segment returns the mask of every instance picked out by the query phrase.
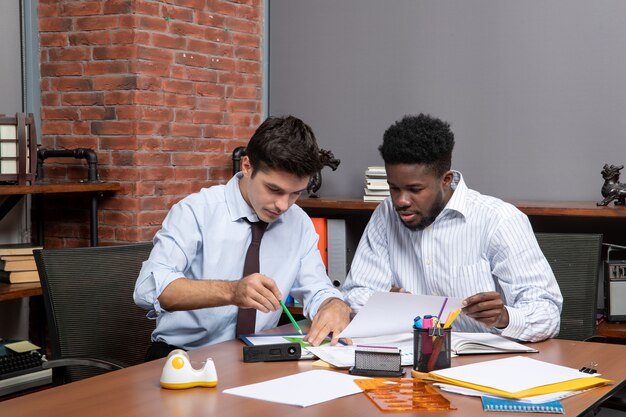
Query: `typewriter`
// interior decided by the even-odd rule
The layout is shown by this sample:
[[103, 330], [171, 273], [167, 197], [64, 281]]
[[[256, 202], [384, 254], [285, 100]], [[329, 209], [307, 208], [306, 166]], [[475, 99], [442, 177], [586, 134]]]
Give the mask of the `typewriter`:
[[46, 359], [38, 350], [32, 350], [24, 352], [16, 352], [6, 347], [7, 343], [0, 341], [0, 396], [35, 387], [52, 383], [52, 374], [51, 369], [43, 369], [42, 364]]

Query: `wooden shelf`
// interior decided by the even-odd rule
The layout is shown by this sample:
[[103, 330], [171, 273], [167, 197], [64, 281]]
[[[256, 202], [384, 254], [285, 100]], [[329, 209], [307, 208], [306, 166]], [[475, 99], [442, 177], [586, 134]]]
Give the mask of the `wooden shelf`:
[[609, 322], [603, 321], [597, 325], [597, 335], [609, 338], [613, 338], [626, 339], [626, 323], [620, 322]]
[[18, 195], [39, 194], [88, 192], [105, 191], [119, 191], [122, 185], [118, 182], [74, 182], [70, 183], [66, 182], [46, 182], [32, 185], [0, 185], [0, 195]]
[[[626, 218], [626, 206], [597, 206], [595, 201], [533, 201], [515, 200], [510, 202], [527, 215], [530, 216], [572, 216], [602, 218]], [[323, 198], [301, 198], [295, 203], [304, 209], [354, 210], [363, 211], [374, 211], [380, 202], [365, 202], [361, 199], [357, 198], [337, 197], [325, 197]]]
[[30, 283], [12, 284], [4, 283], [0, 283], [0, 301], [4, 301], [21, 298], [42, 295], [42, 290], [40, 282], [32, 282]]

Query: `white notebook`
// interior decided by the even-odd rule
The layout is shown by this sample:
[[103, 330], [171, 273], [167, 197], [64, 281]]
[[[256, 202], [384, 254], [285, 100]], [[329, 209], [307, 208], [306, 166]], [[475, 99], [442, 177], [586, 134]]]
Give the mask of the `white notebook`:
[[487, 333], [465, 333], [452, 331], [451, 344], [452, 352], [458, 355], [479, 354], [510, 353], [539, 352], [536, 349], [495, 334]]

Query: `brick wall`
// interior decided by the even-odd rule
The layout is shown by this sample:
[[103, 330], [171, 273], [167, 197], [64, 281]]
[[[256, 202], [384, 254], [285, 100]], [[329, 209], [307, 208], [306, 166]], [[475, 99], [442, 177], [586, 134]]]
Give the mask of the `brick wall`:
[[[101, 244], [151, 240], [172, 204], [203, 187], [225, 182], [231, 176], [231, 153], [234, 148], [245, 144], [261, 120], [261, 57], [262, 9], [261, 0], [224, 1], [216, 0], [38, 0], [41, 57], [42, 119], [42, 147], [55, 149], [92, 148], [97, 152], [100, 179], [122, 183], [122, 191], [100, 198], [99, 231]], [[89, 240], [88, 205], [87, 196], [67, 195], [46, 196], [45, 229], [47, 246], [86, 246]], [[48, 159], [45, 165], [45, 178], [74, 180], [86, 177], [85, 162], [68, 159]]]

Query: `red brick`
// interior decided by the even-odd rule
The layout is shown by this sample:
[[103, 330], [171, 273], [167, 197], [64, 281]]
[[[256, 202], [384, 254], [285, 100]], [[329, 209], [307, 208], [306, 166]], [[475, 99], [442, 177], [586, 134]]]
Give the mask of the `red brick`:
[[69, 134], [71, 131], [71, 124], [67, 121], [57, 121], [53, 122], [42, 120], [42, 133], [46, 135], [55, 134]]
[[95, 90], [131, 90], [137, 88], [137, 78], [134, 76], [119, 76], [107, 77], [103, 76], [101, 77], [97, 77], [93, 79], [93, 86]]
[[210, 10], [216, 13], [225, 15], [236, 16], [238, 7], [237, 5], [229, 2], [225, 2], [220, 0], [207, 0], [207, 4]]
[[196, 53], [200, 53], [215, 56], [233, 56], [233, 48], [231, 45], [227, 45], [203, 40], [189, 39], [187, 43], [187, 49]]
[[74, 25], [77, 30], [87, 31], [102, 30], [110, 30], [119, 28], [119, 18], [116, 16], [96, 16], [76, 18]]
[[175, 4], [179, 6], [191, 8], [200, 10], [205, 8], [205, 0], [164, 0], [168, 3], [171, 3]]
[[125, 211], [124, 212], [120, 211], [109, 211], [102, 213], [102, 222], [107, 224], [126, 225], [134, 225], [134, 217], [133, 213]]
[[107, 60], [126, 59], [130, 59], [135, 57], [137, 53], [137, 48], [134, 46], [123, 45], [121, 46], [97, 47], [93, 47], [93, 58], [97, 60]]
[[245, 114], [237, 113], [226, 113], [224, 124], [232, 125], [237, 126], [251, 126], [255, 127], [259, 125], [260, 121], [259, 115], [251, 113], [243, 113]]
[[74, 2], [66, 3], [62, 5], [62, 14], [65, 16], [79, 16], [96, 15], [100, 14], [102, 10], [102, 6], [101, 1], [94, 1], [90, 2]]
[[141, 180], [143, 181], [148, 180], [163, 180], [167, 181], [173, 178], [174, 172], [173, 168], [164, 167], [154, 168], [145, 167], [136, 169], [139, 171]]
[[181, 94], [192, 94], [194, 89], [194, 84], [188, 81], [172, 80], [163, 80], [163, 91]]
[[135, 73], [147, 75], [152, 75], [156, 76], [165, 77], [169, 76], [170, 70], [170, 66], [168, 63], [164, 63], [151, 61], [133, 61], [130, 67], [130, 72]]
[[192, 81], [216, 82], [218, 78], [217, 71], [200, 68], [186, 67], [185, 72], [186, 78]]
[[141, 112], [141, 108], [137, 106], [132, 105], [130, 106], [115, 106], [116, 111], [116, 115], [118, 120], [136, 120], [140, 118]]
[[234, 130], [232, 126], [220, 126], [215, 125], [211, 126], [207, 126], [204, 131], [204, 137], [211, 138], [220, 138], [225, 139], [234, 138], [233, 134]]
[[225, 89], [223, 85], [211, 84], [204, 83], [196, 85], [196, 91], [198, 95], [203, 96], [220, 97], [224, 97], [225, 93]]
[[235, 126], [234, 129], [234, 137], [242, 137], [240, 138], [252, 137], [256, 129], [256, 127], [239, 127]]
[[139, 16], [138, 23], [138, 27], [142, 29], [158, 32], [165, 32], [167, 29], [167, 21], [163, 18], [159, 17], [147, 16]]
[[207, 154], [206, 161], [206, 165], [211, 166], [230, 166], [232, 170], [232, 157], [228, 154], [224, 154], [217, 153], [213, 154]]
[[196, 142], [196, 147], [197, 151], [202, 152], [225, 152], [224, 140], [202, 139]]
[[212, 111], [225, 111], [227, 106], [226, 100], [222, 98], [218, 98], [198, 97], [196, 100], [196, 108], [198, 109]]
[[173, 94], [170, 93], [165, 95], [163, 104], [170, 107], [187, 108], [195, 108], [196, 98], [193, 96], [189, 96]]
[[159, 12], [159, 4], [151, 1], [149, 2], [146, 0], [135, 0], [134, 5], [135, 13], [140, 14], [151, 16], [158, 16]]
[[65, 33], [40, 33], [40, 47], [62, 46], [66, 46], [68, 43], [68, 35]]
[[118, 61], [111, 61], [103, 62], [97, 61], [93, 61], [84, 64], [84, 75], [107, 75], [120, 74], [129, 72], [129, 66], [128, 62]]
[[190, 180], [204, 180], [208, 179], [208, 169], [203, 167], [204, 168], [195, 168], [179, 167], [175, 167], [175, 180], [179, 181]]
[[77, 108], [50, 108], [44, 107], [42, 113], [42, 119], [47, 120], [75, 120], [79, 119], [78, 112]]
[[170, 153], [156, 152], [135, 152], [133, 160], [135, 166], [167, 166], [171, 164], [170, 157]]
[[172, 123], [171, 128], [171, 132], [172, 136], [195, 137], [202, 137], [202, 128], [199, 126], [188, 124]]
[[198, 124], [220, 124], [223, 120], [222, 113], [214, 112], [209, 112], [195, 111], [193, 115], [193, 123]]
[[136, 151], [130, 150], [119, 150], [116, 152], [112, 153], [111, 165], [118, 166], [134, 166], [134, 156]]
[[148, 137], [142, 137], [138, 138], [139, 140], [139, 144], [138, 149], [143, 150], [161, 150], [162, 146], [162, 139], [150, 136]]
[[232, 34], [227, 28], [219, 27], [221, 28], [205, 27], [205, 34], [204, 39], [212, 42], [221, 43], [232, 44]]
[[239, 32], [255, 34], [259, 33], [260, 26], [259, 22], [246, 20], [235, 18], [227, 18], [224, 23], [225, 27], [226, 27], [235, 32]]
[[40, 0], [38, 8], [37, 13], [40, 19], [46, 17], [55, 17], [60, 15], [60, 8], [58, 4], [43, 4]]
[[111, 120], [115, 119], [116, 115], [116, 109], [112, 107], [93, 107], [91, 108], [81, 108], [80, 112], [82, 120]]
[[223, 84], [231, 84], [240, 86], [249, 85], [253, 85], [259, 87], [261, 87], [262, 82], [260, 73], [220, 73], [218, 77], [218, 83]]
[[191, 152], [195, 151], [195, 145], [197, 138], [190, 139], [182, 138], [164, 138], [162, 145], [162, 150], [164, 151], [187, 152]]
[[104, 3], [103, 14], [127, 14], [132, 12], [131, 0], [105, 0]]
[[52, 80], [52, 85], [54, 89], [64, 91], [86, 91], [92, 89], [91, 80], [83, 77], [79, 78], [73, 78], [64, 77], [60, 78], [56, 78]]
[[193, 117], [194, 111], [186, 109], [177, 109], [175, 112], [175, 116], [174, 120], [181, 123], [192, 123], [193, 121]]
[[58, 137], [56, 141], [56, 147], [61, 148], [68, 149], [83, 148], [87, 148], [96, 149], [98, 140], [92, 136], [64, 136], [62, 137]]
[[236, 68], [237, 61], [227, 58], [210, 58], [208, 66], [213, 69], [217, 69], [227, 71], [234, 71]]
[[[115, 136], [111, 137], [103, 137], [99, 138], [99, 144], [100, 149], [105, 150], [105, 149], [112, 150], [134, 150], [138, 149], [137, 144], [138, 142], [136, 137], [132, 136]], [[139, 178], [131, 177], [123, 177], [115, 176], [114, 178], [118, 180], [121, 179], [132, 181], [136, 180]], [[109, 167], [108, 170], [112, 171], [114, 168]], [[112, 173], [109, 175], [113, 175]]]
[[151, 45], [158, 47], [166, 48], [171, 49], [183, 49], [186, 44], [186, 40], [184, 37], [176, 36], [171, 36], [166, 34], [158, 33], [151, 33]]
[[55, 76], [63, 76], [82, 75], [82, 68], [81, 64], [77, 63], [50, 63], [46, 64], [41, 64], [40, 69], [42, 77]]
[[137, 50], [137, 58], [142, 59], [153, 61], [168, 62], [168, 63], [173, 62], [174, 56], [172, 52], [168, 50], [164, 50], [160, 48], [156, 48], [141, 46], [139, 46]]
[[172, 109], [167, 108], [149, 107], [144, 107], [142, 110], [142, 119], [152, 121], [173, 121], [173, 113]]
[[194, 11], [187, 8], [180, 7], [172, 5], [161, 5], [161, 9], [160, 14], [163, 16], [168, 18], [172, 21], [174, 20], [178, 21], [193, 22], [194, 16]]
[[[137, 38], [141, 36], [136, 35], [134, 31], [129, 29], [119, 30], [111, 32], [111, 44], [117, 45], [137, 43], [138, 39]], [[147, 39], [149, 38], [149, 34], [145, 34]]]
[[40, 33], [47, 32], [70, 32], [72, 29], [72, 20], [69, 18], [62, 18], [53, 17], [49, 18], [39, 18], [39, 29]]
[[203, 26], [210, 26], [218, 28], [223, 28], [225, 17], [211, 12], [197, 12], [196, 15], [197, 23]]
[[260, 104], [258, 101], [246, 100], [229, 100], [227, 104], [227, 110], [230, 112], [256, 112], [259, 110]]
[[85, 32], [69, 33], [69, 41], [71, 45], [104, 45], [111, 44], [110, 31], [96, 31], [92, 32]]
[[136, 123], [136, 131], [141, 134], [144, 135], [162, 136], [166, 136], [170, 134], [170, 129], [168, 123], [159, 123], [151, 121], [147, 122], [140, 121]]
[[175, 166], [205, 166], [208, 156], [207, 154], [191, 153], [176, 153], [172, 155], [172, 164]]
[[261, 38], [257, 34], [239, 33], [232, 33], [232, 40], [234, 45], [245, 47], [250, 47], [259, 48], [261, 43]]
[[261, 7], [248, 7], [240, 6], [237, 11], [237, 17], [246, 20], [256, 21], [260, 21], [261, 13]]
[[206, 56], [199, 54], [186, 52], [184, 53], [177, 53], [175, 56], [175, 62], [182, 65], [186, 65], [196, 67], [200, 67], [204, 68], [209, 66], [209, 60]]
[[155, 185], [156, 184], [152, 183], [142, 182], [144, 183], [140, 183], [136, 184], [135, 189], [135, 194], [139, 196], [151, 196], [156, 195], [155, 190]]
[[146, 76], [142, 75], [138, 77], [137, 84], [137, 90], [147, 90], [158, 91], [162, 90], [162, 86], [163, 82], [162, 82], [161, 78], [152, 76]]
[[240, 47], [235, 48], [234, 56], [237, 58], [256, 61], [261, 61], [261, 54], [260, 49], [256, 48]]
[[202, 39], [205, 37], [205, 28], [202, 26], [190, 23], [175, 21], [169, 21], [169, 29], [172, 34], [200, 39]]
[[156, 106], [160, 106], [164, 104], [164, 100], [163, 93], [159, 92], [145, 91], [137, 91], [134, 95], [134, 104], [140, 104]]
[[257, 74], [261, 72], [261, 66], [260, 62], [246, 61], [239, 60], [237, 63], [236, 67], [238, 72], [249, 73], [253, 73]]
[[103, 104], [108, 105], [125, 105], [134, 104], [135, 95], [135, 91], [108, 91], [104, 93]]
[[229, 96], [234, 98], [249, 99], [261, 99], [261, 92], [260, 88], [250, 87], [234, 87], [231, 94]]
[[[104, 209], [115, 210], [120, 210], [137, 211], [139, 208], [139, 203], [137, 199], [127, 198], [116, 198], [118, 197], [108, 199], [102, 202], [100, 206]], [[111, 181], [121, 180], [130, 181], [136, 181], [140, 178], [134, 173], [138, 170], [131, 168], [115, 168], [111, 169], [107, 168], [103, 168], [100, 173], [106, 174], [106, 178]]]
[[127, 135], [133, 133], [133, 129], [134, 125], [132, 123], [124, 121], [95, 121], [91, 123], [91, 128], [92, 134], [97, 135]]
[[45, 92], [46, 93], [42, 93], [41, 102], [42, 100], [42, 107], [49, 106], [57, 106], [61, 104], [61, 95], [57, 93], [53, 93]]
[[232, 174], [232, 167], [211, 167], [209, 170], [209, 179], [215, 180], [221, 183], [225, 183], [229, 179], [231, 178]]
[[89, 106], [100, 105], [104, 104], [103, 94], [99, 92], [75, 92], [71, 93], [63, 93], [61, 101], [63, 105], [77, 105], [79, 106], [84, 105]]

